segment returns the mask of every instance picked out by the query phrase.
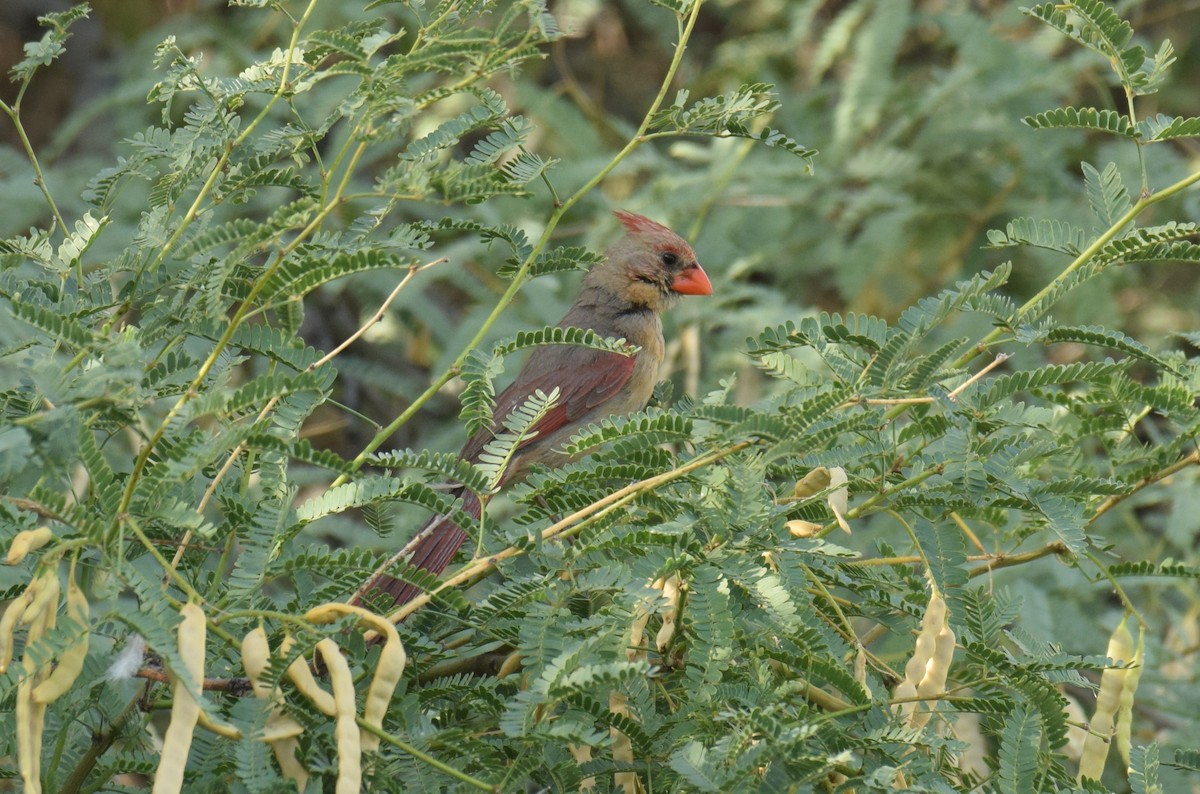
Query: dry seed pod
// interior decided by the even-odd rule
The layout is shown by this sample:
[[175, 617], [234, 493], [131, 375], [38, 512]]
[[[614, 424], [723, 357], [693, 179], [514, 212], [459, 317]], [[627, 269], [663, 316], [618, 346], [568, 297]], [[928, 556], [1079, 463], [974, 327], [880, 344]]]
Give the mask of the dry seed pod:
[[[905, 678], [894, 690], [893, 696], [898, 699], [912, 698], [920, 695], [931, 696], [943, 691], [955, 646], [955, 637], [947, 622], [948, 612], [946, 603], [940, 592], [934, 591], [922, 620], [922, 627], [915, 642], [913, 654], [905, 666]], [[917, 701], [897, 704], [896, 713], [907, 718], [912, 727], [919, 728], [927, 724], [932, 715], [927, 704], [923, 704], [927, 710], [917, 711]]]
[[1133, 666], [1128, 669], [1124, 678], [1120, 696], [1120, 701], [1116, 721], [1116, 730], [1115, 741], [1118, 752], [1124, 764], [1129, 767], [1130, 761], [1133, 708], [1136, 692], [1144, 666], [1144, 627], [1140, 627], [1137, 645], [1131, 661]]
[[90, 607], [85, 594], [75, 581], [73, 566], [68, 581], [66, 601], [68, 617], [84, 628], [80, 637], [59, 656], [58, 664], [51, 674], [32, 691], [35, 702], [45, 704], [54, 702], [71, 688], [82, 671], [88, 652], [90, 628]]
[[[1114, 718], [1119, 708], [1124, 681], [1128, 671], [1122, 668], [1108, 668], [1102, 673], [1100, 687], [1097, 695], [1095, 711], [1089, 725], [1089, 732], [1085, 739], [1079, 766], [1079, 778], [1101, 779], [1109, 748], [1109, 740], [1113, 731]], [[1106, 654], [1113, 663], [1130, 660], [1133, 655], [1133, 641], [1124, 617], [1110, 638]]]
[[679, 608], [681, 589], [681, 581], [678, 573], [666, 578], [663, 587], [663, 594], [668, 603], [667, 609], [663, 614], [663, 623], [655, 639], [655, 647], [661, 653], [665, 651], [675, 633], [676, 617]]
[[355, 694], [352, 674], [348, 664], [337, 645], [331, 639], [325, 638], [318, 642], [316, 648], [322, 658], [329, 673], [336, 710], [335, 734], [338, 759], [338, 777], [335, 790], [336, 794], [359, 794], [361, 787], [361, 736], [356, 720]]
[[49, 570], [38, 577], [37, 591], [33, 599], [21, 617], [20, 622], [25, 625], [31, 624], [44, 614], [51, 614], [50, 623], [52, 627], [56, 621], [56, 614], [61, 588], [57, 571]]
[[173, 676], [172, 687], [173, 703], [169, 725], [164, 735], [159, 765], [154, 779], [153, 794], [179, 794], [182, 789], [184, 773], [195, 729], [200, 717], [200, 700], [204, 669], [206, 642], [206, 618], [201, 608], [193, 603], [186, 603], [180, 611], [182, 618], [177, 631], [178, 652], [190, 683], [186, 685], [181, 678]]
[[47, 525], [33, 530], [25, 530], [17, 533], [11, 544], [4, 562], [9, 565], [15, 565], [21, 562], [28, 554], [41, 548], [53, 539], [53, 533]]

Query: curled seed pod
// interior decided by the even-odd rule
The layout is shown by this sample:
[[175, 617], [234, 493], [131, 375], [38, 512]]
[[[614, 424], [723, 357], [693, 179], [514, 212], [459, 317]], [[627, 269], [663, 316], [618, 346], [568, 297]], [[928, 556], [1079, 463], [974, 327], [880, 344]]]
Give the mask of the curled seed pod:
[[[384, 719], [395, 689], [401, 678], [407, 661], [406, 654], [394, 624], [382, 617], [363, 608], [335, 601], [315, 608], [306, 613], [306, 619], [318, 623], [330, 622], [344, 615], [352, 615], [386, 638], [367, 692], [363, 715], [364, 721], [382, 731]], [[369, 752], [377, 750], [380, 740], [374, 733], [364, 732], [361, 738], [362, 749]]]
[[186, 683], [180, 678], [173, 675], [172, 688], [173, 701], [170, 721], [163, 739], [160, 761], [155, 777], [153, 794], [179, 794], [182, 789], [184, 773], [195, 729], [200, 717], [206, 643], [206, 619], [203, 611], [198, 605], [188, 602], [180, 611], [182, 618], [177, 630], [177, 646], [190, 683]]
[[[307, 698], [317, 710], [329, 716], [335, 716], [337, 712], [333, 695], [321, 688], [315, 679], [303, 656], [294, 659], [287, 669], [287, 675], [297, 690]], [[291, 635], [287, 635], [280, 647], [280, 655], [286, 657], [292, 645], [295, 641]]]
[[[1109, 742], [1113, 729], [1114, 718], [1119, 708], [1123, 686], [1128, 671], [1123, 668], [1110, 668], [1102, 672], [1100, 687], [1097, 695], [1095, 711], [1091, 720], [1079, 763], [1079, 778], [1099, 779], [1102, 775], [1109, 748]], [[1115, 663], [1122, 660], [1129, 661], [1133, 655], [1133, 641], [1124, 617], [1110, 638], [1107, 650], [1108, 657]]]
[[198, 725], [203, 728], [213, 733], [228, 739], [239, 740], [243, 738], [241, 730], [234, 726], [227, 723], [215, 721], [201, 710], [198, 717]]
[[54, 702], [71, 688], [82, 671], [88, 652], [90, 629], [90, 607], [85, 594], [76, 582], [73, 567], [68, 580], [66, 601], [68, 616], [76, 623], [82, 627], [82, 632], [77, 640], [63, 651], [53, 672], [32, 691], [35, 702], [45, 704]]
[[34, 579], [21, 594], [11, 601], [0, 619], [0, 675], [5, 673], [12, 659], [15, 629], [21, 618], [36, 596], [39, 579]]
[[361, 736], [356, 720], [355, 694], [352, 673], [346, 660], [333, 640], [326, 638], [319, 641], [316, 647], [329, 673], [336, 708], [335, 719], [335, 733], [338, 761], [338, 777], [335, 790], [336, 794], [359, 794], [361, 787]]
[[53, 539], [53, 533], [47, 525], [33, 530], [25, 530], [17, 533], [10, 546], [5, 560], [5, 564], [12, 565], [20, 563], [28, 554], [41, 548]]
[[1116, 721], [1115, 743], [1119, 754], [1127, 768], [1130, 763], [1131, 741], [1133, 710], [1136, 692], [1144, 666], [1144, 627], [1140, 627], [1137, 645], [1131, 661], [1132, 665], [1126, 672], [1121, 691]]

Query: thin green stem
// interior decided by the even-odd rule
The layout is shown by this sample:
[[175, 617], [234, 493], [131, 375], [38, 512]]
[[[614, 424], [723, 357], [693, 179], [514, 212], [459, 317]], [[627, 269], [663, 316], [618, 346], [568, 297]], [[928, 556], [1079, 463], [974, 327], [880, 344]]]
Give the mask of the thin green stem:
[[[1186, 189], [1200, 180], [1200, 170], [1151, 195], [1143, 196], [1124, 214], [1072, 261], [1065, 269], [1040, 291], [1028, 300], [1018, 309], [1017, 316], [1022, 316], [1049, 295], [1073, 273], [1089, 262], [1101, 249], [1115, 238], [1127, 225], [1148, 208]], [[985, 336], [970, 350], [952, 364], [951, 368], [962, 367], [993, 343], [1002, 337], [1005, 332], [1004, 328], [997, 328]]]
[[478, 790], [490, 792], [500, 792], [499, 786], [488, 783], [471, 776], [444, 763], [404, 741], [366, 722], [362, 717], [358, 716], [355, 720], [362, 729], [422, 762], [453, 778]]
[[355, 458], [349, 462], [348, 472], [336, 478], [330, 488], [342, 485], [365, 464], [369, 456], [410, 419], [446, 384], [459, 373], [471, 351], [479, 347], [491, 329], [525, 283], [530, 267], [548, 244], [554, 231], [565, 214], [597, 186], [620, 164], [646, 140], [645, 134], [662, 104], [680, 66], [687, 42], [694, 28], [702, 0], [696, 0], [682, 28], [672, 61], [661, 83], [659, 90], [634, 134], [622, 149], [589, 180], [553, 210], [542, 234], [485, 320], [451, 365], [444, 371], [393, 420], [376, 433]]
[[207, 199], [233, 153], [255, 130], [267, 117], [286, 92], [289, 84], [289, 76], [293, 63], [293, 57], [304, 25], [317, 5], [318, 0], [309, 0], [307, 7], [293, 28], [277, 89], [258, 114], [242, 131], [234, 140], [226, 144], [224, 151], [214, 164], [208, 177], [173, 233], [164, 244], [149, 269], [153, 269], [163, 261], [198, 215], [203, 204]]
[[1084, 556], [1098, 569], [1100, 573], [1109, 583], [1128, 613], [1134, 616], [1140, 626], [1145, 629], [1146, 623], [1139, 610], [1135, 607], [1123, 588], [1100, 559], [1093, 552], [1087, 551]]
[[[68, 234], [69, 230], [46, 184], [45, 178], [38, 159], [20, 119], [20, 97], [12, 106], [0, 99], [0, 109], [11, 119], [35, 174], [35, 182], [43, 194], [64, 237]], [[79, 283], [82, 288], [82, 264], [80, 264]], [[21, 87], [22, 96], [28, 84], [27, 80]]]

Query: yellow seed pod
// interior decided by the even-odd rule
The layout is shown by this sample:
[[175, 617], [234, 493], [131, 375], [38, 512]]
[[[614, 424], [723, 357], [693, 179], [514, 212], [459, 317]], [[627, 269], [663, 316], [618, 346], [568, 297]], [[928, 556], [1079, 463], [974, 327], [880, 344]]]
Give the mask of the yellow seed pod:
[[66, 601], [68, 616], [76, 623], [82, 626], [82, 632], [78, 639], [60, 654], [57, 666], [50, 675], [33, 690], [34, 701], [43, 704], [54, 702], [71, 688], [82, 671], [88, 653], [90, 629], [90, 607], [85, 594], [77, 584], [73, 566], [68, 581]]
[[806, 474], [796, 485], [794, 491], [794, 496], [798, 499], [806, 498], [822, 491], [830, 485], [830, 471], [821, 465], [815, 468]]
[[308, 783], [308, 772], [295, 756], [298, 746], [296, 739], [303, 731], [303, 727], [283, 711], [283, 697], [278, 688], [272, 688], [263, 679], [270, 656], [270, 648], [265, 629], [260, 625], [246, 634], [241, 644], [242, 662], [255, 694], [259, 699], [269, 699], [274, 702], [260, 739], [269, 743], [284, 777], [291, 780], [296, 784], [298, 792], [303, 792]]
[[335, 721], [335, 732], [338, 762], [338, 777], [334, 794], [359, 794], [361, 787], [361, 736], [356, 720], [355, 694], [352, 674], [348, 664], [337, 645], [329, 638], [317, 642], [316, 650], [321, 656], [328, 671], [336, 706]]
[[[383, 721], [395, 690], [406, 666], [406, 654], [394, 624], [383, 617], [363, 608], [339, 602], [334, 602], [311, 609], [306, 615], [306, 619], [318, 623], [328, 623], [344, 615], [352, 615], [384, 637], [385, 641], [366, 695], [363, 716], [365, 722], [382, 731]], [[362, 751], [371, 752], [378, 749], [380, 738], [373, 733], [363, 732], [361, 739]]]
[[676, 615], [679, 609], [681, 590], [681, 581], [679, 575], [675, 574], [667, 578], [663, 586], [663, 594], [669, 604], [663, 614], [663, 623], [655, 639], [655, 646], [660, 653], [665, 651], [674, 635], [676, 626]]
[[272, 696], [272, 689], [268, 683], [262, 680], [270, 658], [270, 649], [268, 640], [265, 630], [261, 625], [244, 635], [241, 645], [241, 655], [243, 667], [251, 683], [255, 696], [261, 699], [266, 699]]
[[49, 620], [51, 628], [56, 621], [56, 614], [61, 588], [57, 572], [49, 569], [38, 578], [37, 591], [34, 598], [21, 617], [21, 623], [27, 625], [32, 624], [44, 614], [50, 615]]
[[833, 489], [828, 497], [828, 504], [835, 517], [840, 528], [848, 534], [852, 533], [845, 515], [848, 510], [848, 477], [843, 467], [835, 467], [830, 470], [830, 485]]
[[[17, 688], [15, 714], [18, 751], [18, 764], [25, 792], [29, 794], [41, 794], [40, 765], [46, 705], [35, 702], [33, 692], [43, 675], [29, 655], [25, 654], [22, 661], [24, 674]], [[53, 615], [43, 610], [31, 623], [27, 640], [31, 644], [37, 642], [51, 626]]]
[[1133, 666], [1127, 670], [1122, 687], [1116, 721], [1115, 743], [1119, 754], [1126, 767], [1130, 765], [1131, 741], [1133, 710], [1136, 692], [1144, 666], [1144, 627], [1139, 627], [1139, 634], [1136, 648], [1131, 661]]
[[177, 630], [178, 652], [191, 683], [185, 684], [183, 680], [173, 676], [172, 689], [173, 702], [170, 721], [164, 735], [159, 763], [152, 790], [154, 794], [180, 794], [191, 743], [201, 712], [200, 703], [204, 670], [206, 643], [206, 620], [203, 610], [195, 603], [187, 603], [180, 611], [182, 619]]
[[11, 544], [4, 562], [9, 565], [15, 565], [21, 562], [28, 554], [41, 548], [53, 539], [53, 533], [47, 525], [33, 530], [25, 530], [17, 533]]
[[821, 525], [805, 520], [790, 520], [785, 525], [791, 535], [798, 538], [809, 538], [815, 536], [821, 528]]
[[36, 595], [39, 579], [34, 579], [23, 592], [11, 601], [0, 619], [0, 675], [5, 673], [12, 658], [15, 628]]
[[[295, 659], [287, 669], [287, 675], [297, 690], [307, 698], [317, 710], [329, 716], [335, 716], [337, 712], [333, 696], [317, 683], [305, 659], [301, 656]], [[286, 657], [295, 640], [293, 636], [287, 635], [280, 647], [280, 656]]]
[[[935, 695], [943, 691], [955, 648], [955, 636], [948, 624], [948, 608], [940, 592], [934, 591], [922, 619], [922, 627], [914, 644], [914, 651], [905, 667], [905, 678], [895, 689], [893, 694], [896, 699]], [[923, 727], [930, 720], [932, 713], [928, 704], [923, 704], [926, 708], [917, 712], [917, 701], [899, 703], [894, 710], [900, 716], [907, 717], [910, 725], [915, 728]]]
[[[1100, 687], [1097, 695], [1095, 712], [1090, 722], [1089, 732], [1085, 739], [1079, 765], [1079, 779], [1087, 778], [1099, 780], [1103, 771], [1109, 748], [1109, 741], [1113, 731], [1114, 718], [1120, 706], [1121, 694], [1127, 673], [1127, 669], [1109, 668], [1102, 673]], [[1134, 649], [1132, 637], [1123, 618], [1110, 638], [1106, 655], [1115, 663], [1132, 659]]]

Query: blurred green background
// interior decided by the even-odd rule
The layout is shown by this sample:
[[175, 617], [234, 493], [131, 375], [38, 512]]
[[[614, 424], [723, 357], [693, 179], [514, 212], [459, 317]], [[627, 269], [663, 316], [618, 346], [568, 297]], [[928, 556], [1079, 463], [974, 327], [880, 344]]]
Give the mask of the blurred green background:
[[[1062, 104], [1126, 110], [1104, 60], [1023, 16], [1017, 2], [724, 0], [705, 4], [676, 85], [698, 97], [732, 90], [747, 82], [774, 82], [782, 106], [770, 123], [818, 152], [811, 175], [798, 157], [738, 140], [682, 140], [645, 145], [581, 204], [557, 230], [555, 244], [602, 248], [619, 234], [609, 209], [622, 208], [652, 216], [690, 238], [715, 286], [713, 298], [683, 300], [667, 319], [668, 376], [678, 392], [701, 394], [733, 375], [738, 402], [761, 400], [771, 386], [744, 354], [746, 336], [818, 311], [871, 313], [888, 319], [958, 279], [1013, 258], [1010, 293], [1019, 303], [1045, 285], [1068, 263], [1062, 255], [1030, 249], [987, 250], [985, 233], [1019, 216], [1058, 218], [1092, 229], [1079, 163], [1118, 163], [1131, 190], [1138, 189], [1137, 149], [1127, 140], [1075, 131], [1036, 131], [1020, 118]], [[35, 78], [22, 115], [64, 215], [77, 218], [89, 207], [80, 197], [89, 179], [129, 150], [123, 140], [162, 120], [145, 98], [155, 80], [153, 48], [168, 35], [218, 73], [232, 74], [282, 43], [277, 16], [205, 0], [96, 0], [93, 18], [77, 26], [66, 56]], [[549, 6], [567, 35], [527, 68], [492, 81], [513, 109], [536, 122], [533, 151], [562, 160], [550, 176], [561, 196], [588, 180], [626, 142], [657, 90], [677, 35], [671, 13], [640, 1], [565, 0]], [[403, 291], [385, 319], [338, 359], [337, 403], [324, 406], [308, 429], [314, 443], [352, 456], [456, 357], [508, 284], [495, 274], [505, 255], [470, 236], [447, 233], [430, 253], [451, 258]], [[1200, 298], [1195, 265], [1152, 263], [1113, 269], [1077, 289], [1053, 310], [1059, 322], [1119, 329], [1157, 350], [1192, 345], [1180, 333], [1196, 330]], [[1198, 115], [1200, 1], [1117, 3], [1151, 53], [1169, 37], [1179, 58], [1163, 91], [1139, 100], [1138, 114]], [[1116, 621], [1095, 612], [1094, 593], [1060, 598], [1079, 578], [1048, 564], [999, 575], [1026, 599], [1026, 631], [1063, 642], [1068, 651], [1097, 653], [1097, 625]], [[1133, 521], [1120, 541], [1147, 548], [1134, 557], [1187, 557], [1199, 532], [1194, 478], [1190, 475], [1148, 490], [1128, 504]], [[331, 349], [357, 329], [397, 284], [399, 274], [377, 270], [323, 287], [307, 301], [303, 336], [316, 348]], [[44, 203], [12, 127], [0, 123], [0, 235], [48, 223]], [[493, 330], [494, 338], [556, 322], [575, 294], [578, 273], [537, 279], [528, 285]], [[454, 450], [465, 440], [452, 387], [393, 438], [391, 446]], [[536, 238], [550, 213], [551, 197], [535, 182], [528, 198], [495, 199], [472, 209], [472, 218], [517, 226]], [[0, 5], [0, 67], [18, 61], [21, 42], [39, 38], [36, 15], [68, 4], [9, 0]], [[1147, 150], [1150, 190], [1200, 168], [1200, 143], [1186, 138]], [[145, 202], [133, 183], [115, 205], [113, 224], [89, 255], [100, 262], [133, 233]], [[1140, 223], [1200, 219], [1200, 191], [1194, 189], [1153, 208]], [[1197, 609], [1180, 598], [1177, 645], [1185, 659], [1196, 657]], [[361, 12], [362, 3], [321, 2], [311, 26], [332, 28]], [[290, 196], [268, 187], [235, 211], [261, 218]], [[383, 545], [365, 526], [345, 522], [330, 542]], [[398, 221], [438, 217], [463, 210], [415, 203], [400, 206]], [[1044, 354], [1061, 364], [1097, 354], [1079, 345], [1059, 345]], [[364, 179], [388, 167], [395, 150], [385, 146], [361, 170]], [[952, 332], [978, 337], [988, 330], [985, 321], [967, 317]], [[1162, 700], [1187, 715], [1200, 707], [1193, 693]], [[441, 102], [424, 125], [429, 130], [462, 108]], [[1009, 366], [1038, 367], [1040, 351], [1021, 349]], [[416, 22], [400, 4], [383, 8], [406, 27]], [[341, 100], [331, 83], [317, 88], [315, 103]], [[334, 151], [341, 142], [337, 128], [321, 145]]]

